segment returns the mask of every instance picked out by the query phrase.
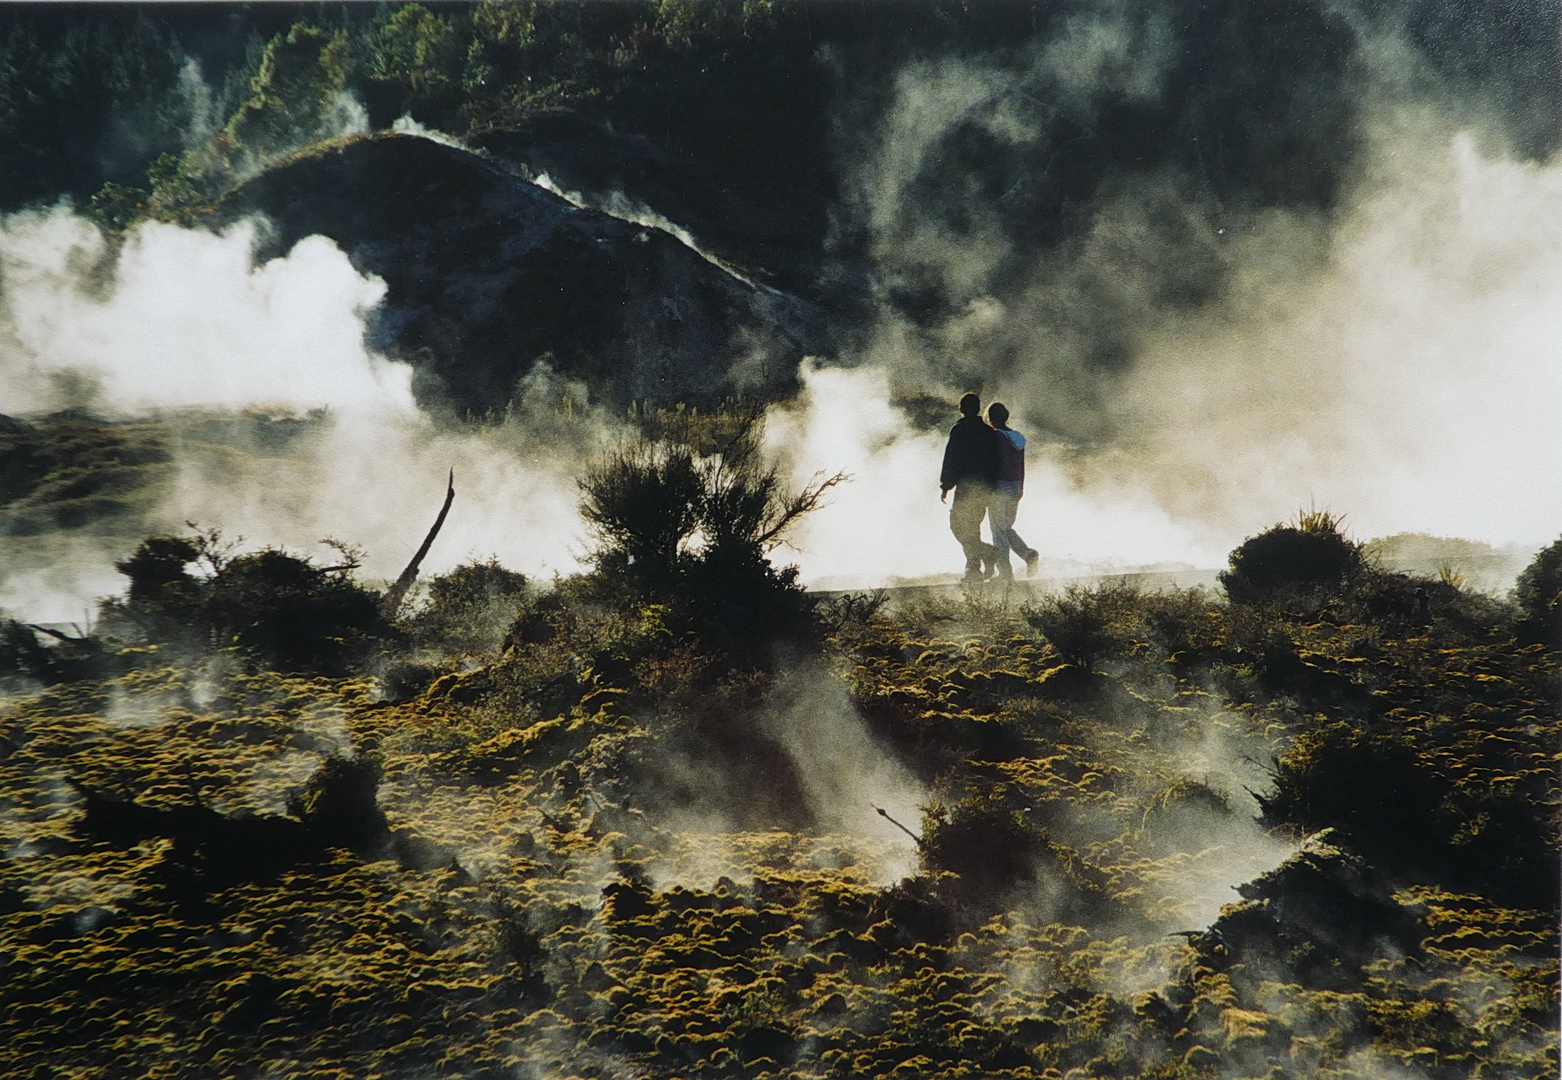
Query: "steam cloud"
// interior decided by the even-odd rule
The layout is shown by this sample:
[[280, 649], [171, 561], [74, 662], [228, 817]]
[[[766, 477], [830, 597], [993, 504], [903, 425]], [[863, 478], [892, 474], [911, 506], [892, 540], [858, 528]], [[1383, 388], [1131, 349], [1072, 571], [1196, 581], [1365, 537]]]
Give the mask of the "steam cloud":
[[[1093, 203], [1075, 208], [1070, 241], [1046, 249], [1017, 240], [1004, 204], [1025, 180], [991, 200], [1003, 148], [1047, 141], [1058, 110], [1087, 114], [1107, 95], [1118, 101], [1155, 97], [1167, 55], [1164, 24], [1110, 5], [1076, 18], [1020, 72], [961, 60], [915, 65], [899, 77], [877, 141], [860, 150], [856, 210], [884, 280], [880, 321], [849, 369], [808, 371], [803, 405], [778, 416], [799, 480], [820, 469], [848, 468], [859, 482], [807, 523], [799, 540], [805, 577], [861, 586], [955, 566], [934, 491], [943, 431], [920, 431], [885, 403], [927, 393], [951, 402], [966, 389], [1006, 403], [1031, 440], [1030, 475], [1016, 528], [1049, 558], [1117, 566], [1170, 561], [1214, 568], [1240, 539], [1312, 505], [1343, 513], [1358, 537], [1417, 532], [1536, 547], [1556, 534], [1562, 514], [1562, 350], [1553, 328], [1562, 290], [1562, 163], [1523, 160], [1489, 129], [1390, 94], [1391, 58], [1363, 92], [1372, 100], [1355, 159], [1333, 207], [1220, 203], [1175, 168], [1116, 178]], [[998, 148], [960, 158], [961, 139]]]
[[[1241, 538], [1310, 504], [1344, 513], [1359, 537], [1417, 531], [1504, 543], [1544, 543], [1562, 520], [1562, 354], [1552, 323], [1562, 284], [1562, 163], [1522, 159], [1493, 127], [1411, 97], [1405, 61], [1391, 39], [1360, 31], [1368, 121], [1342, 150], [1351, 163], [1330, 203], [1222, 197], [1181, 164], [1112, 176], [1086, 201], [1061, 204], [1055, 243], [1023, 243], [1006, 208], [1091, 147], [1105, 105], [1162, 101], [1184, 41], [1160, 8], [1103, 3], [1068, 15], [1017, 64], [971, 58], [915, 63], [903, 69], [867, 142], [856, 146], [842, 218], [862, 230], [882, 287], [878, 319], [856, 347], [807, 367], [803, 396], [772, 411], [771, 439], [800, 479], [844, 468], [855, 478], [793, 538], [805, 582], [860, 586], [953, 570], [958, 558], [933, 492], [943, 432], [914, 426], [895, 404], [975, 388], [1008, 404], [1032, 443], [1029, 488], [1016, 525], [1056, 572], [1162, 563], [1215, 567]], [[252, 541], [307, 547], [326, 534], [370, 545], [369, 573], [390, 577], [418, 540], [451, 465], [461, 493], [428, 570], [489, 553], [533, 575], [576, 567], [583, 547], [572, 482], [583, 456], [618, 429], [606, 421], [560, 427], [547, 410], [564, 389], [544, 368], [532, 374], [511, 423], [475, 434], [442, 429], [413, 408], [408, 369], [365, 350], [362, 320], [384, 294], [323, 237], [305, 239], [283, 258], [253, 266], [259, 222], [220, 235], [145, 223], [112, 252], [94, 226], [62, 209], [10, 215], [0, 231], [0, 413], [83, 405], [121, 417], [190, 409], [329, 410], [299, 457], [183, 456], [154, 524], [215, 523]], [[7, 568], [0, 603], [71, 617], [114, 582], [108, 554], [73, 540], [69, 576], [58, 565]], [[1018, 146], [1046, 167], [994, 188], [994, 161]], [[905, 291], [937, 293], [943, 306], [920, 312]], [[950, 152], [974, 138], [984, 153]]]
[[[359, 275], [332, 241], [311, 236], [283, 257], [255, 267], [253, 253], [261, 225], [247, 222], [221, 235], [160, 224], [138, 226], [118, 252], [109, 252], [98, 228], [62, 208], [11, 215], [0, 229], [0, 413], [26, 414], [73, 406], [120, 418], [240, 411], [315, 417], [293, 453], [258, 455], [237, 444], [214, 456], [210, 446], [175, 451], [175, 472], [146, 528], [180, 531], [191, 519], [246, 538], [246, 546], [277, 544], [308, 552], [324, 535], [367, 545], [369, 576], [393, 577], [420, 541], [442, 494], [446, 470], [454, 467], [460, 494], [426, 570], [437, 574], [467, 558], [493, 556], [536, 576], [575, 568], [581, 548], [571, 469], [609, 429], [591, 418], [564, 423], [551, 409], [567, 390], [580, 403], [587, 397], [540, 368], [525, 382], [510, 423], [495, 428], [443, 430], [416, 409], [410, 392], [411, 370], [365, 350], [363, 319], [384, 293], [383, 282]], [[56, 539], [48, 566], [10, 557], [0, 587], [0, 603], [36, 619], [77, 620], [96, 598], [119, 590], [111, 560], [126, 553], [80, 537]]]

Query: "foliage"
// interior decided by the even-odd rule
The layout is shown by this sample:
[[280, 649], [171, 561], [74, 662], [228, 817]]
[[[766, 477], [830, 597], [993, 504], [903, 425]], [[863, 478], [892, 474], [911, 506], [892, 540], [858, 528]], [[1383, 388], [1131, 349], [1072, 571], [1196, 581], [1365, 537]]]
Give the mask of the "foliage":
[[7, 683], [35, 683], [44, 684], [56, 681], [49, 650], [40, 643], [36, 634], [27, 626], [11, 618], [0, 618], [0, 685]]
[[527, 580], [524, 575], [503, 567], [495, 558], [484, 561], [471, 561], [431, 580], [428, 587], [428, 603], [406, 620], [413, 645], [447, 654], [482, 653], [498, 647], [523, 609], [527, 596]]
[[[369, 39], [365, 67], [368, 78], [398, 84], [417, 95], [447, 89], [456, 81], [456, 75], [466, 54], [450, 21], [437, 16], [417, 2], [401, 6]], [[497, 30], [502, 38], [520, 28], [515, 23], [490, 9], [481, 13], [480, 25], [492, 33]]]
[[1551, 821], [1539, 815], [1514, 778], [1507, 783], [1475, 784], [1448, 767], [1447, 756], [1428, 743], [1445, 739], [1418, 731], [1373, 731], [1359, 724], [1339, 720], [1306, 733], [1274, 764], [1274, 793], [1260, 796], [1266, 822], [1313, 831], [1333, 827], [1369, 861], [1409, 880], [1483, 891], [1504, 901], [1540, 907], [1555, 899], [1555, 882], [1562, 871]]
[[706, 481], [692, 451], [686, 447], [640, 442], [613, 452], [594, 466], [580, 482], [582, 516], [603, 545], [595, 555], [600, 569], [653, 590], [668, 589], [678, 580], [686, 555], [685, 546], [700, 525]]
[[1061, 596], [1049, 596], [1023, 610], [1024, 619], [1045, 637], [1067, 663], [1086, 670], [1092, 669], [1099, 660], [1122, 650], [1128, 643], [1122, 617], [1131, 613], [1140, 597], [1138, 591], [1126, 583], [1093, 585], [1069, 585]]
[[1341, 519], [1324, 510], [1301, 513], [1297, 526], [1279, 524], [1246, 541], [1229, 556], [1229, 569], [1221, 573], [1219, 579], [1234, 603], [1256, 603], [1269, 598], [1297, 597], [1336, 585], [1351, 577], [1364, 566], [1361, 545], [1347, 539], [1340, 531]]
[[249, 99], [242, 103], [224, 127], [200, 153], [200, 167], [222, 178], [245, 175], [272, 159], [333, 133], [329, 128], [350, 68], [347, 32], [330, 33], [299, 22], [284, 35], [278, 34], [267, 45], [258, 71], [251, 82]]
[[123, 183], [135, 179], [158, 152], [179, 150], [182, 130], [189, 120], [178, 90], [184, 55], [174, 32], [144, 8], [66, 10], [37, 5], [9, 5], [0, 16], [0, 206], [8, 209], [32, 200], [53, 202], [64, 193], [84, 200], [107, 180]]
[[[385, 701], [374, 680], [293, 678], [211, 661], [194, 670], [142, 666], [116, 679], [29, 691], [0, 712], [0, 790], [12, 859], [0, 860], [0, 947], [15, 954], [12, 1020], [0, 1019], [0, 1071], [30, 1076], [64, 1058], [132, 1076], [178, 1058], [234, 1076], [279, 1059], [311, 1072], [514, 1071], [589, 1073], [607, 1052], [647, 1075], [924, 1075], [934, 1059], [975, 1076], [1355, 1073], [1387, 1062], [1537, 1079], [1554, 1073], [1558, 799], [1555, 652], [1512, 642], [1512, 609], [1429, 582], [1366, 572], [1302, 613], [1278, 603], [1229, 605], [1208, 594], [1122, 590], [1107, 622], [1134, 642], [1084, 696], [1012, 610], [939, 598], [857, 605], [835, 622], [832, 654], [792, 675], [737, 670], [684, 628], [672, 603], [636, 604], [596, 573], [562, 580], [525, 609], [547, 627], [399, 702]], [[930, 794], [921, 872], [902, 878], [911, 844], [873, 813], [884, 791]], [[243, 558], [209, 533], [187, 537], [205, 577]], [[110, 1045], [93, 1038], [130, 1000], [149, 1027]], [[296, 773], [349, 735], [366, 757]], [[467, 567], [448, 595], [480, 598], [488, 572]], [[1243, 786], [1263, 796], [1269, 836], [1239, 806]], [[1434, 605], [1426, 624], [1397, 606], [1424, 586]], [[1326, 828], [1289, 854], [1279, 836]], [[860, 715], [884, 752], [851, 736]], [[331, 977], [304, 979], [329, 952]], [[1267, 655], [1285, 685], [1266, 686]]]
[[801, 517], [818, 507], [825, 492], [844, 480], [844, 476], [818, 477], [797, 492], [786, 492], [777, 468], [763, 459], [759, 412], [740, 413], [729, 436], [707, 457], [683, 442], [641, 440], [614, 451], [590, 469], [580, 483], [582, 515], [602, 543], [594, 557], [599, 575], [623, 588], [637, 602], [669, 603], [681, 627], [735, 648], [804, 631], [811, 625], [810, 605], [795, 581], [795, 569], [776, 569], [767, 558]]
[[923, 862], [930, 871], [951, 873], [956, 880], [945, 889], [955, 906], [985, 915], [995, 910], [1003, 910], [1038, 894], [1046, 895], [1050, 918], [1067, 922], [1089, 911], [1098, 919], [1109, 915], [1112, 905], [1098, 878], [1083, 867], [1075, 850], [1051, 840], [1030, 807], [1022, 804], [1011, 789], [966, 794], [947, 805], [936, 801], [924, 812], [921, 850]]
[[[379, 596], [350, 579], [355, 562], [328, 568], [273, 547], [235, 556], [216, 529], [185, 536], [156, 536], [145, 539], [131, 556], [115, 565], [130, 581], [126, 599], [108, 601], [103, 605], [104, 633], [192, 650], [230, 647], [275, 670], [341, 674], [375, 642], [393, 635], [381, 614]], [[189, 573], [187, 566], [204, 562], [204, 577]]]
[[1182, 662], [1208, 658], [1223, 639], [1224, 623], [1222, 613], [1201, 588], [1156, 594], [1148, 594], [1142, 598], [1146, 629], [1149, 636], [1169, 660]]
[[1527, 568], [1520, 574], [1514, 589], [1514, 599], [1525, 614], [1539, 640], [1549, 641], [1554, 647], [1562, 647], [1562, 537], [1538, 552]]
[[670, 41], [687, 45], [694, 39], [704, 37], [720, 40], [751, 37], [771, 28], [775, 6], [772, 0], [658, 0], [655, 22], [656, 29]]

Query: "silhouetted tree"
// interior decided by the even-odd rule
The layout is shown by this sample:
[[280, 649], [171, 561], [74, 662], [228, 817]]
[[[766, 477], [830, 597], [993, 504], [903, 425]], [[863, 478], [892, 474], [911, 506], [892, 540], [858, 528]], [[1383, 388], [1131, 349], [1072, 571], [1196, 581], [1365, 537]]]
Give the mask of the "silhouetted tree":
[[685, 441], [639, 442], [611, 453], [581, 480], [582, 514], [603, 544], [594, 557], [599, 574], [624, 586], [629, 596], [670, 604], [685, 625], [713, 645], [740, 648], [744, 642], [799, 632], [812, 623], [812, 607], [796, 581], [796, 568], [776, 568], [768, 557], [800, 518], [818, 507], [825, 492], [845, 479], [844, 475], [817, 476], [800, 490], [788, 491], [776, 467], [761, 453], [761, 414], [752, 411], [731, 417], [734, 422], [712, 453], [698, 454]]
[[1514, 590], [1514, 598], [1526, 615], [1526, 628], [1539, 638], [1555, 646], [1562, 646], [1562, 537], [1539, 552], [1518, 578]]

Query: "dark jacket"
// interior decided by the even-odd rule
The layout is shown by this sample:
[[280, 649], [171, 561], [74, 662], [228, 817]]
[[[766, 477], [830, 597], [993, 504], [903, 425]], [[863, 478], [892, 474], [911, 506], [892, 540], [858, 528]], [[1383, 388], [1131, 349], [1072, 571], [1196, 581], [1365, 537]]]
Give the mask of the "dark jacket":
[[1000, 483], [1005, 482], [1023, 484], [1025, 473], [1025, 441], [1023, 435], [1012, 429], [994, 429], [999, 437], [997, 443], [999, 449], [997, 478]]
[[962, 417], [951, 430], [945, 451], [940, 478], [941, 489], [947, 490], [963, 482], [974, 481], [991, 484], [998, 478], [998, 433], [979, 418]]

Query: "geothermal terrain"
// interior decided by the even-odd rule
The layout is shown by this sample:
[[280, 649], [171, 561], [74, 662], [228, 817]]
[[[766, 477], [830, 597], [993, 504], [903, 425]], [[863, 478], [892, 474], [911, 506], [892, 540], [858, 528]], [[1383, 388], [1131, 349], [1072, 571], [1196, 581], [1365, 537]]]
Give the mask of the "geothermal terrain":
[[[7, 8], [0, 17], [0, 1074], [8, 1077], [757, 1078], [1538, 1078], [1558, 1075], [1562, 522], [1555, 303], [1562, 294], [1562, 65], [1551, 5], [1398, 2], [1252, 4], [665, 2]], [[1005, 400], [1031, 443], [1019, 528], [1043, 553], [1040, 575], [963, 587], [934, 479], [956, 396]]]

